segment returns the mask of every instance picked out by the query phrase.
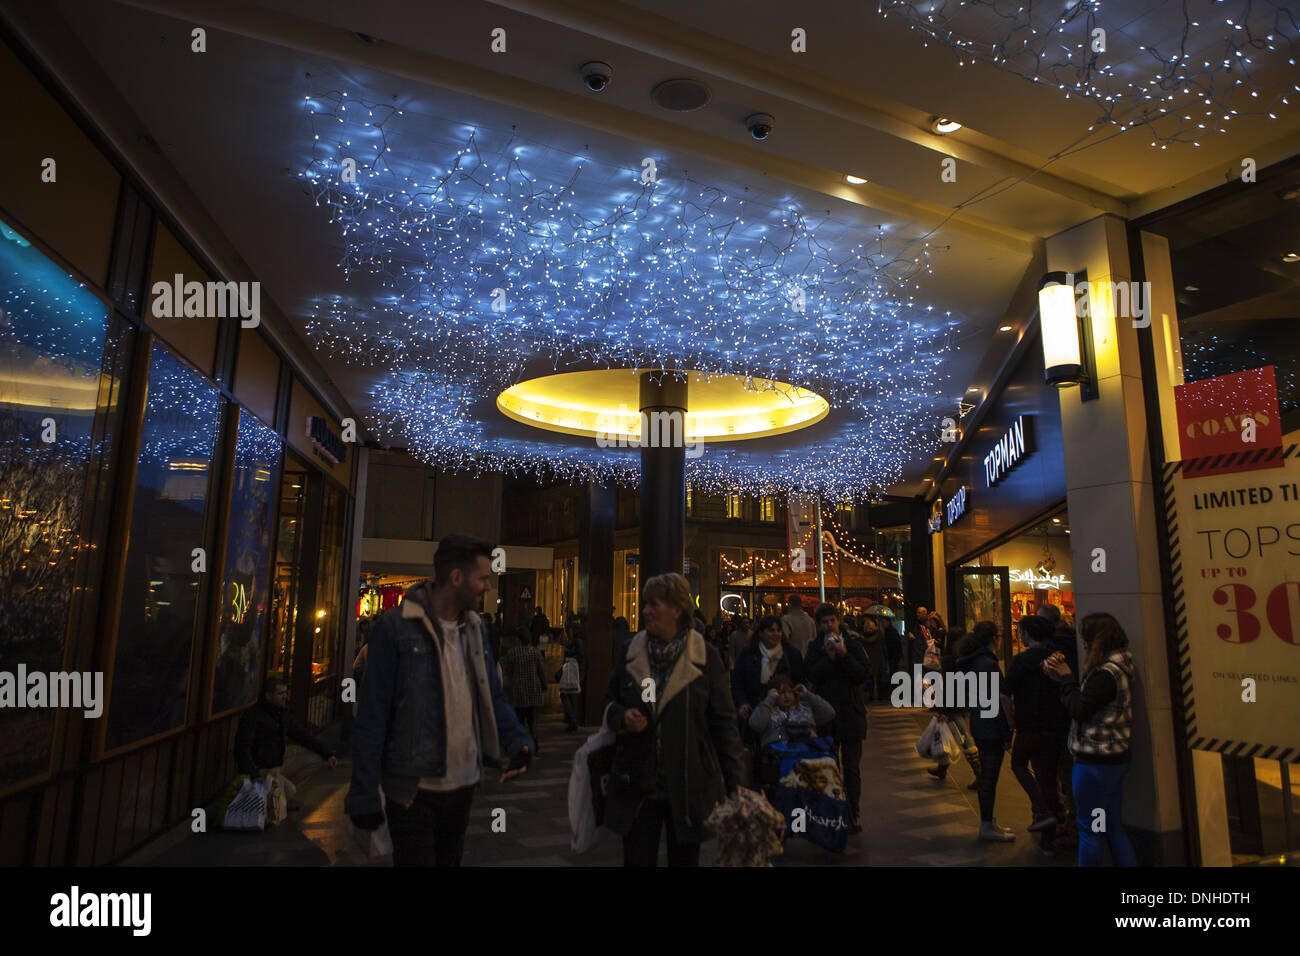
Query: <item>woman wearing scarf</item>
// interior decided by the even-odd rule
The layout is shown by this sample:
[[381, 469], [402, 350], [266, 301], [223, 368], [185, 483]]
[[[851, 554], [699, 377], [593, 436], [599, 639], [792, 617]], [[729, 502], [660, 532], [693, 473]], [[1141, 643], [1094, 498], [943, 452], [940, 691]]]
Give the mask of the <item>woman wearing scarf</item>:
[[805, 676], [803, 659], [798, 650], [788, 644], [778, 618], [770, 615], [760, 619], [750, 643], [739, 655], [731, 677], [732, 695], [739, 717], [746, 722], [766, 695], [769, 682], [777, 675], [789, 676], [793, 685], [803, 684]]
[[650, 578], [643, 587], [642, 630], [617, 652], [607, 694], [606, 725], [617, 734], [605, 810], [605, 824], [623, 837], [625, 866], [656, 866], [661, 832], [666, 828], [669, 866], [697, 866], [705, 820], [714, 807], [737, 789], [741, 775], [740, 746], [735, 712], [727, 686], [727, 670], [720, 656], [693, 627], [694, 605], [687, 580], [679, 574], [669, 573]]

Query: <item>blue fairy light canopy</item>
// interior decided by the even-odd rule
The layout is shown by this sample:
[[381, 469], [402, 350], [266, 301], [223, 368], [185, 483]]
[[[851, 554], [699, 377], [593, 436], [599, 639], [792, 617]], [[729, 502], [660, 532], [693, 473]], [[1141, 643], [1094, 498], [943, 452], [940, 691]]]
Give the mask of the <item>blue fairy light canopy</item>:
[[500, 391], [540, 372], [599, 368], [662, 369], [667, 374], [754, 376], [811, 388], [832, 402], [832, 426], [756, 450], [742, 442], [709, 446], [703, 457], [687, 462], [688, 480], [701, 486], [761, 492], [819, 489], [837, 497], [866, 495], [898, 481], [904, 464], [932, 449], [941, 428], [945, 357], [952, 355], [957, 318], [921, 303], [918, 283], [945, 249], [923, 238], [903, 239], [883, 226], [846, 224], [799, 206], [692, 179], [674, 157], [630, 153], [621, 167], [520, 138], [515, 132], [437, 121], [437, 135], [425, 136], [402, 111], [334, 91], [303, 102], [311, 127], [311, 156], [298, 176], [339, 237], [340, 268], [356, 294], [322, 296], [309, 304], [308, 335], [318, 350], [372, 372], [367, 422], [386, 440], [434, 466], [524, 472], [581, 480], [602, 476], [635, 483], [640, 459], [632, 452], [510, 428], [493, 404]]

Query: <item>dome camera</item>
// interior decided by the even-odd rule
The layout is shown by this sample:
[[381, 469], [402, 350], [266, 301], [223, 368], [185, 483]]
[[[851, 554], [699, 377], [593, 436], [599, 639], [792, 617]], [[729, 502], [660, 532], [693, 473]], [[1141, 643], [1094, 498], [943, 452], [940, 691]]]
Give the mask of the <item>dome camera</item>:
[[612, 66], [602, 61], [589, 61], [580, 68], [587, 88], [593, 92], [602, 92], [608, 84], [612, 76]]
[[765, 113], [755, 113], [749, 115], [745, 121], [746, 126], [753, 139], [763, 142], [770, 134], [775, 122], [774, 117]]

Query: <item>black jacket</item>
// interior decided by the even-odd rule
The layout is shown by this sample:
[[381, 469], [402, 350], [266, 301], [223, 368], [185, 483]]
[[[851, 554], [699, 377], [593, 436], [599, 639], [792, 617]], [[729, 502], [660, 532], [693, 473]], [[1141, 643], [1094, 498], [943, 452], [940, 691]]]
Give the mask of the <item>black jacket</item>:
[[298, 723], [287, 708], [275, 708], [263, 698], [242, 714], [237, 728], [235, 740], [235, 756], [238, 773], [253, 775], [258, 771], [282, 766], [285, 758], [286, 738], [312, 750], [325, 759], [335, 754]]
[[[731, 685], [733, 701], [737, 709], [746, 704], [753, 708], [759, 705], [767, 693], [761, 679], [762, 667], [762, 654], [755, 644], [751, 643], [741, 651], [737, 658], [736, 665], [731, 674]], [[783, 640], [784, 655], [775, 668], [773, 676], [787, 674], [795, 685], [805, 681], [805, 668], [803, 659], [798, 650]]]
[[978, 740], [1004, 742], [1011, 739], [1010, 725], [999, 696], [1007, 693], [996, 655], [987, 647], [978, 647], [958, 659], [955, 666], [958, 671], [978, 674], [984, 671], [996, 676], [996, 681], [989, 677], [997, 708], [997, 715], [993, 717], [981, 716], [982, 710], [976, 703], [969, 708], [969, 725], [972, 738]]
[[[607, 691], [607, 725], [617, 733], [614, 758], [607, 793], [605, 824], [620, 836], [629, 833], [643, 802], [653, 796], [655, 780], [663, 773], [677, 841], [702, 842], [706, 817], [741, 781], [741, 751], [737, 719], [728, 688], [726, 667], [718, 654], [697, 631], [691, 631], [664, 688], [656, 688], [654, 704], [643, 700], [645, 681], [651, 678], [647, 641], [653, 639], [643, 630], [617, 651]], [[624, 711], [635, 708], [648, 718], [648, 728], [637, 734], [623, 728]]]
[[1063, 740], [1069, 728], [1070, 716], [1061, 702], [1059, 684], [1042, 673], [1041, 665], [1054, 650], [1046, 641], [1015, 656], [1009, 665], [1005, 684], [1007, 693], [1014, 701], [1017, 732], [1058, 734]]
[[862, 685], [868, 678], [870, 670], [865, 650], [861, 642], [841, 631], [847, 653], [832, 660], [825, 651], [825, 637], [819, 634], [809, 647], [806, 670], [817, 694], [825, 698], [836, 710], [831, 732], [836, 740], [864, 740], [867, 732], [866, 703]]

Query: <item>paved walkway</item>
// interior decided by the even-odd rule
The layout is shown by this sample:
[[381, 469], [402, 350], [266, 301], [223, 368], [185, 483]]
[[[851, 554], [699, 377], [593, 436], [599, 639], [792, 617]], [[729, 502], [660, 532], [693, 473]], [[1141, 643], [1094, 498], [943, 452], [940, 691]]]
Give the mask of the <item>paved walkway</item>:
[[[1074, 866], [1073, 852], [1046, 859], [1039, 854], [1036, 836], [1024, 830], [1031, 818], [1028, 800], [1010, 772], [1009, 757], [1004, 759], [997, 800], [999, 822], [1016, 830], [1018, 839], [1012, 844], [984, 844], [975, 838], [979, 820], [977, 795], [966, 788], [973, 778], [967, 763], [954, 764], [946, 780], [940, 783], [924, 772], [931, 763], [916, 756], [913, 745], [931, 716], [925, 711], [872, 706], [863, 756], [863, 833], [852, 837], [844, 854], [829, 853], [798, 838], [788, 839], [778, 866]], [[574, 753], [592, 730], [566, 734], [559, 719], [547, 717], [541, 725], [541, 753], [527, 773], [502, 785], [490, 776], [476, 794], [466, 841], [465, 866], [618, 866], [621, 862], [621, 840], [603, 828], [596, 846], [579, 858], [570, 854], [566, 788]], [[316, 866], [384, 866], [391, 859], [368, 860], [349, 837], [342, 810], [351, 764], [344, 760], [332, 771], [322, 765], [300, 786], [298, 798], [304, 806], [279, 827], [262, 834], [226, 833], [217, 826], [202, 835], [180, 826], [134, 854], [124, 865], [183, 866], [263, 865]], [[717, 844], [708, 841], [702, 850], [702, 864], [711, 862]], [[494, 810], [504, 812], [504, 833], [493, 829]]]

